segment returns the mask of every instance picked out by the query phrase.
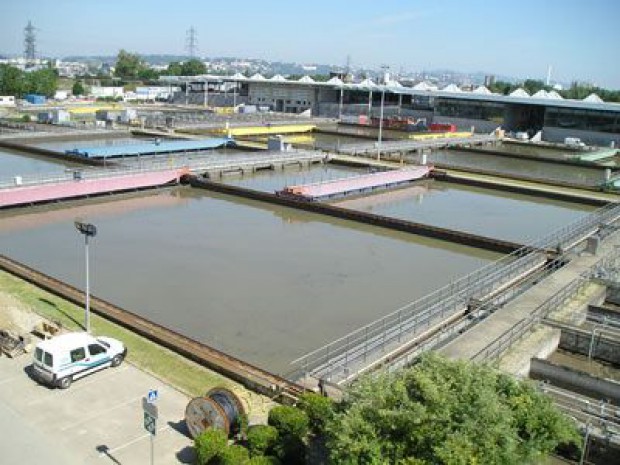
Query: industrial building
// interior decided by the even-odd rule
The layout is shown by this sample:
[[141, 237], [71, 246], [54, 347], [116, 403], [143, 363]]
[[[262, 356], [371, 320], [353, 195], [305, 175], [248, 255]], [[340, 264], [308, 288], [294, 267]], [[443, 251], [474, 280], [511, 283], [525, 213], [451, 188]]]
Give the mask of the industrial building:
[[382, 100], [385, 115], [399, 115], [426, 119], [431, 122], [456, 124], [462, 128], [474, 127], [477, 132], [489, 132], [500, 126], [507, 131], [522, 131], [534, 134], [541, 130], [544, 141], [562, 142], [567, 137], [577, 137], [589, 144], [609, 146], [612, 142], [620, 146], [620, 104], [604, 102], [594, 95], [582, 100], [564, 99], [554, 92], [549, 93], [539, 92], [531, 96], [521, 89], [510, 95], [491, 94], [484, 86], [468, 93], [451, 84], [440, 91], [423, 85], [404, 87], [396, 81], [390, 81], [384, 85], [379, 85], [368, 79], [358, 83], [345, 83], [336, 76], [325, 82], [318, 82], [307, 76], [297, 80], [290, 80], [278, 75], [268, 79], [258, 74], [248, 78], [240, 74], [229, 77], [221, 76], [183, 77], [169, 76], [160, 78], [165, 82], [178, 84], [187, 89], [180, 93], [187, 103], [204, 103], [205, 81], [208, 89], [210, 102], [223, 95], [220, 89], [224, 89], [227, 104], [234, 102], [267, 107], [278, 112], [299, 113], [310, 109], [313, 115], [338, 118], [344, 115], [371, 114], [378, 117]]

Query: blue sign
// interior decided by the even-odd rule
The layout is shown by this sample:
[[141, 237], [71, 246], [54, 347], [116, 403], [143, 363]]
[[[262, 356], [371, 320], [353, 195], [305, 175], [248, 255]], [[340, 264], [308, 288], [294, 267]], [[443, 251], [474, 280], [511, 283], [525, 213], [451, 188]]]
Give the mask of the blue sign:
[[158, 398], [158, 391], [154, 389], [148, 391], [147, 400], [149, 403], [154, 403]]

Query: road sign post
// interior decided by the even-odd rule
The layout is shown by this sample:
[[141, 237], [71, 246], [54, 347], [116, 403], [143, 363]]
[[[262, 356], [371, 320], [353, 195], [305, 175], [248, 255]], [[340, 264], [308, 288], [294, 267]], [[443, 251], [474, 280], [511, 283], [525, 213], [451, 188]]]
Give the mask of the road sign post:
[[156, 390], [151, 390], [146, 397], [142, 397], [142, 406], [144, 415], [143, 418], [143, 425], [145, 430], [150, 433], [151, 457], [151, 465], [154, 465], [154, 439], [157, 429], [158, 409], [156, 404], [154, 403], [157, 399], [158, 395]]

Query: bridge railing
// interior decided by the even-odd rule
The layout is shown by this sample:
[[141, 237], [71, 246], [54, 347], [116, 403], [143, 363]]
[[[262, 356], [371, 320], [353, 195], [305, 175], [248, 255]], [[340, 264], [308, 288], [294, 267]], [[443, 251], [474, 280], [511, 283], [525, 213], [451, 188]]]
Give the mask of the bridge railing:
[[292, 378], [300, 378], [308, 374], [335, 382], [339, 382], [348, 379], [352, 374], [364, 369], [387, 355], [413, 338], [463, 312], [472, 301], [485, 299], [507, 284], [518, 279], [534, 269], [541, 268], [546, 264], [548, 248], [557, 249], [582, 237], [598, 227], [602, 223], [614, 221], [620, 217], [620, 205], [606, 206], [575, 222], [548, 235], [543, 238], [477, 270], [423, 297], [403, 306], [383, 317], [356, 330], [291, 362], [293, 369], [288, 375]]
[[200, 160], [166, 156], [152, 157], [132, 157], [131, 163], [120, 164], [111, 164], [105, 168], [86, 168], [80, 167], [68, 168], [61, 172], [38, 174], [27, 174], [4, 179], [0, 179], [0, 189], [13, 188], [22, 186], [46, 184], [86, 179], [99, 179], [109, 177], [175, 169], [188, 168], [192, 170], [215, 170], [228, 168], [232, 166], [239, 167], [249, 167], [259, 164], [279, 163], [287, 160], [308, 161], [324, 158], [324, 154], [318, 152], [302, 151], [296, 152], [273, 153], [268, 155], [245, 157], [227, 161], [215, 160]]
[[9, 179], [0, 180], [0, 189], [23, 187], [34, 185], [50, 184], [75, 180], [98, 179], [110, 177], [128, 175], [179, 168], [182, 166], [175, 166], [162, 162], [157, 164], [152, 163], [147, 166], [134, 165], [130, 166], [118, 165], [111, 166], [108, 168], [68, 168], [61, 172], [38, 174], [26, 174], [19, 176], [15, 176]]
[[[473, 135], [469, 137], [452, 137], [424, 140], [409, 140], [387, 141], [382, 141], [381, 146], [382, 150], [387, 150], [391, 149], [400, 150], [413, 150], [421, 148], [425, 148], [442, 147], [448, 145], [470, 144], [472, 143], [491, 142], [497, 140], [496, 136], [492, 135]], [[349, 153], [363, 153], [370, 150], [376, 149], [377, 141], [368, 141], [360, 143], [343, 144], [339, 146], [339, 151]]]

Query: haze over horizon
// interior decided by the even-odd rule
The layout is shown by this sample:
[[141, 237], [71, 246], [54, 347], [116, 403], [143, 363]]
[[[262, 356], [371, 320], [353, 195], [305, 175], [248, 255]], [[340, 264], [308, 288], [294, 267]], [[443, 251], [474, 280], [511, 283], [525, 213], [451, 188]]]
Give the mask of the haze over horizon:
[[116, 55], [121, 48], [142, 54], [185, 54], [186, 31], [193, 25], [198, 33], [198, 56], [225, 56], [305, 63], [344, 65], [349, 54], [353, 65], [370, 68], [388, 64], [393, 71], [419, 71], [427, 69], [450, 69], [463, 72], [484, 72], [521, 78], [545, 79], [548, 66], [553, 66], [552, 82], [586, 81], [612, 89], [620, 89], [620, 62], [616, 59], [620, 33], [617, 22], [620, 17], [620, 2], [613, 0], [593, 0], [589, 2], [574, 0], [522, 1], [514, 6], [477, 0], [462, 2], [451, 0], [432, 2], [396, 0], [379, 4], [365, 0], [353, 2], [330, 2], [326, 0], [295, 4], [281, 0], [222, 2], [215, 3], [184, 0], [173, 2], [136, 0], [130, 1], [60, 0], [53, 2], [40, 0], [0, 3], [0, 54], [21, 54], [23, 50], [23, 30], [30, 19], [37, 30], [37, 47], [39, 56]]

